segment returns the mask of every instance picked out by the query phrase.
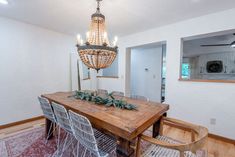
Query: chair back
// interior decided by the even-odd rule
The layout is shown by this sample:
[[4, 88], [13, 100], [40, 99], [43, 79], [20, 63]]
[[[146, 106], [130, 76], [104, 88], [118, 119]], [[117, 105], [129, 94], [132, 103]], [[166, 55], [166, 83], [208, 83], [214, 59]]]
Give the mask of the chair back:
[[207, 141], [208, 135], [208, 129], [202, 126], [197, 125], [186, 122], [179, 120], [171, 118], [165, 117], [163, 117], [161, 121], [160, 132], [163, 132], [161, 131], [163, 127], [162, 125], [174, 126], [178, 126], [182, 129], [186, 131], [190, 131], [191, 133], [191, 142], [184, 144], [181, 145], [177, 147], [178, 150], [183, 152], [187, 151], [191, 151], [194, 153], [196, 153], [196, 151], [203, 148]]
[[52, 107], [47, 99], [42, 97], [38, 97], [38, 99], [40, 103], [41, 108], [45, 117], [46, 118], [53, 122], [56, 122], [56, 119], [54, 113], [52, 109]]
[[58, 125], [66, 131], [72, 134], [72, 131], [70, 123], [70, 119], [66, 109], [65, 108], [65, 107], [59, 104], [52, 102], [52, 106], [54, 110], [54, 112], [57, 122]]
[[104, 97], [108, 97], [108, 91], [103, 89], [98, 89], [97, 94], [99, 95], [97, 96]]
[[147, 101], [148, 100], [145, 96], [135, 95], [131, 95], [131, 98], [139, 100]]
[[114, 96], [118, 96], [123, 97], [124, 95], [124, 93], [122, 92], [117, 91], [113, 91], [112, 94]]
[[98, 89], [98, 94], [101, 94], [108, 95], [108, 91], [103, 89]]
[[[172, 154], [173, 152], [168, 150], [178, 150], [179, 152], [179, 156], [182, 157], [194, 156], [198, 153], [196, 152], [205, 148], [204, 147], [207, 141], [208, 133], [208, 129], [202, 126], [197, 125], [171, 118], [163, 117], [161, 119], [159, 132], [160, 136], [157, 137], [159, 138], [154, 138], [144, 135], [140, 135], [139, 138], [137, 146], [137, 157], [140, 157], [141, 152], [140, 149], [140, 140], [144, 140], [156, 145], [159, 146], [156, 150], [155, 148], [157, 147], [150, 147], [150, 149], [148, 152], [160, 151], [160, 148], [163, 153], [163, 154], [167, 155], [170, 153]], [[165, 125], [182, 129], [182, 130], [191, 132], [191, 142], [183, 143], [163, 135], [163, 131], [164, 125]], [[202, 155], [205, 156], [207, 155], [206, 151], [202, 152], [201, 150]], [[161, 153], [155, 156], [160, 157]], [[187, 154], [190, 153], [191, 155]]]
[[100, 157], [100, 155], [98, 147], [94, 133], [92, 126], [89, 120], [85, 117], [70, 110], [69, 113], [72, 125], [73, 133], [76, 139], [87, 149], [92, 153], [98, 157]]

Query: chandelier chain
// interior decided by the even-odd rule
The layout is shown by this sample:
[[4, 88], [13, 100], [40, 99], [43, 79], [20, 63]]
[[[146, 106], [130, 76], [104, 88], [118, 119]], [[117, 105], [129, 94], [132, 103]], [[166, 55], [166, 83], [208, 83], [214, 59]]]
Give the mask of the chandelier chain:
[[100, 0], [97, 0], [97, 12], [100, 13]]

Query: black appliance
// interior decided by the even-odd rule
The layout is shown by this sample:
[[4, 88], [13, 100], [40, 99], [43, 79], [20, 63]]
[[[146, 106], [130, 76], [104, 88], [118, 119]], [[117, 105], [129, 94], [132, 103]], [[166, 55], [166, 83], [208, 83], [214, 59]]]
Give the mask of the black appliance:
[[223, 62], [218, 60], [214, 61], [208, 61], [207, 63], [207, 67], [206, 70], [207, 68], [207, 73], [221, 73], [223, 70]]

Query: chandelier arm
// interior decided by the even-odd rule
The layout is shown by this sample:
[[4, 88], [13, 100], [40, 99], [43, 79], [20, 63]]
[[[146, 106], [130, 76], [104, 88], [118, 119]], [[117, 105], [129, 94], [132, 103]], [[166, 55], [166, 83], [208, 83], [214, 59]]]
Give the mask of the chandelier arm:
[[118, 47], [111, 47], [107, 46], [93, 45], [88, 45], [78, 46], [77, 44], [77, 49], [78, 51], [83, 50], [103, 50], [112, 51], [116, 53], [118, 53]]

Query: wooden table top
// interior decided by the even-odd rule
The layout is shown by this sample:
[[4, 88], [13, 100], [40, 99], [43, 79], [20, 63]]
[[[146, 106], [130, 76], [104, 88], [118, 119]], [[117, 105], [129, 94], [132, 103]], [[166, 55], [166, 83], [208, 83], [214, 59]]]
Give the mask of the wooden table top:
[[103, 129], [117, 136], [125, 139], [130, 141], [135, 138], [156, 122], [169, 108], [169, 105], [154, 102], [150, 102], [139, 100], [132, 99], [128, 98], [123, 98], [129, 103], [133, 104], [137, 106], [137, 110], [125, 110], [112, 107], [106, 107], [102, 105], [98, 105], [91, 102], [80, 100], [68, 96], [72, 96], [72, 92], [59, 92], [51, 94], [44, 94], [41, 96], [47, 98], [51, 102], [55, 102], [65, 106], [66, 109], [74, 111], [87, 117], [91, 122], [94, 127], [99, 129]]

